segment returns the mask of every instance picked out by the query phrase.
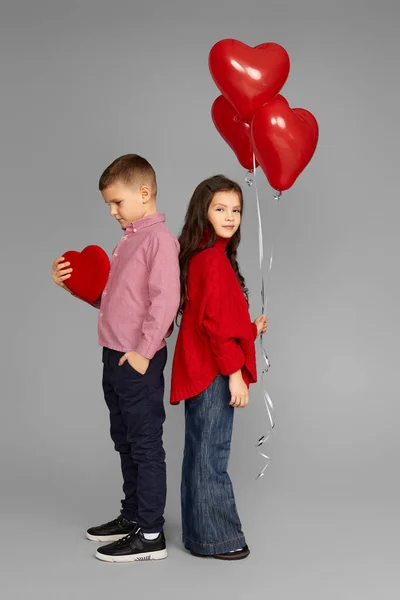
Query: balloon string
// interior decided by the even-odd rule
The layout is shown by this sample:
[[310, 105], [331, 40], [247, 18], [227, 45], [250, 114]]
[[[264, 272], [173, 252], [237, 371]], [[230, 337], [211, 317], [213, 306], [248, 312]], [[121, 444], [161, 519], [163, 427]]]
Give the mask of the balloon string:
[[[261, 302], [262, 314], [265, 314], [268, 303], [268, 295], [266, 295], [266, 289], [264, 279], [264, 251], [263, 232], [261, 212], [256, 173], [256, 161], [254, 153], [253, 155], [253, 174], [248, 173], [246, 177], [246, 183], [250, 186], [254, 186], [256, 201], [258, 221], [259, 260], [259, 265], [261, 276]], [[266, 381], [266, 376], [271, 365], [263, 341], [263, 333], [259, 337], [260, 348], [263, 364], [261, 380], [262, 385], [264, 405], [268, 415], [269, 423], [269, 428], [266, 434], [261, 436], [257, 442], [256, 447], [260, 447], [265, 444], [270, 437], [273, 429], [275, 426], [275, 421], [273, 416], [274, 408], [272, 401], [267, 390]], [[260, 456], [267, 461], [261, 472], [257, 475], [256, 479], [261, 478], [264, 474], [270, 463], [270, 457], [259, 451]], [[274, 250], [274, 244], [272, 246], [268, 267], [268, 284], [270, 284]], [[277, 192], [274, 199], [280, 199], [281, 193]]]

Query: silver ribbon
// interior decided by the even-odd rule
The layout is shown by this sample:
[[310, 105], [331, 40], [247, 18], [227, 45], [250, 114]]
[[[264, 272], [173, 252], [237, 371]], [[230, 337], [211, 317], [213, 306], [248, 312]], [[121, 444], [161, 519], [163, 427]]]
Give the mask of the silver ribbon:
[[[249, 171], [246, 176], [245, 181], [249, 187], [254, 185], [256, 200], [258, 220], [259, 259], [259, 265], [261, 277], [261, 306], [262, 310], [261, 314], [266, 314], [268, 298], [264, 281], [264, 252], [263, 231], [261, 214], [259, 197], [256, 178], [256, 160], [253, 153], [253, 174]], [[274, 413], [274, 406], [267, 390], [266, 381], [266, 377], [271, 365], [264, 345], [263, 334], [259, 336], [261, 356], [263, 361], [263, 365], [261, 379], [263, 394], [263, 401], [268, 415], [269, 423], [269, 427], [267, 433], [259, 438], [256, 447], [259, 448], [265, 444], [270, 437], [275, 426]], [[256, 479], [262, 478], [272, 459], [262, 452], [259, 452], [260, 456], [267, 461], [261, 472], [257, 475]], [[274, 245], [272, 245], [268, 268], [268, 289], [270, 283], [273, 260]], [[278, 201], [281, 196], [281, 192], [277, 191], [273, 198]]]

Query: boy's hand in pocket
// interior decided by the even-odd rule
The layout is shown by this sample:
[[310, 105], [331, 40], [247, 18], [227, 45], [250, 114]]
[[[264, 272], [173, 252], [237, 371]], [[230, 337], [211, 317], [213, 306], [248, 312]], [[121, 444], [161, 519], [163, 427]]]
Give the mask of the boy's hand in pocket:
[[125, 361], [128, 361], [132, 368], [139, 373], [143, 375], [146, 373], [149, 365], [149, 359], [139, 354], [135, 351], [131, 351], [124, 354], [121, 358], [118, 364], [121, 366], [123, 365]]

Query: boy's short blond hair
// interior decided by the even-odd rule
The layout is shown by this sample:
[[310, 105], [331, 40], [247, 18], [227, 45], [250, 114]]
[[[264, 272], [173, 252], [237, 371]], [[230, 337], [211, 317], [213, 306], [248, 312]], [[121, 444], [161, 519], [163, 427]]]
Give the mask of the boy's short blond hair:
[[152, 193], [155, 197], [157, 193], [157, 184], [155, 171], [149, 162], [144, 158], [136, 154], [126, 154], [114, 160], [103, 172], [99, 180], [99, 190], [102, 191], [117, 181], [121, 181], [129, 185], [135, 184], [140, 185], [147, 185], [152, 188]]

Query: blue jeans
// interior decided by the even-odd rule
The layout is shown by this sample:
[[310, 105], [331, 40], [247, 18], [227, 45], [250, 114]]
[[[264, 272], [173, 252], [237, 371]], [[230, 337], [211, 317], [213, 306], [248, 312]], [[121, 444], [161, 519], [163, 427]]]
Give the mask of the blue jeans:
[[208, 555], [223, 553], [242, 548], [246, 543], [237, 511], [231, 480], [227, 472], [232, 434], [234, 408], [229, 405], [230, 397], [228, 377], [218, 376], [211, 385], [199, 395], [185, 401], [185, 443], [182, 473], [181, 494], [183, 541], [187, 548], [201, 554]]

